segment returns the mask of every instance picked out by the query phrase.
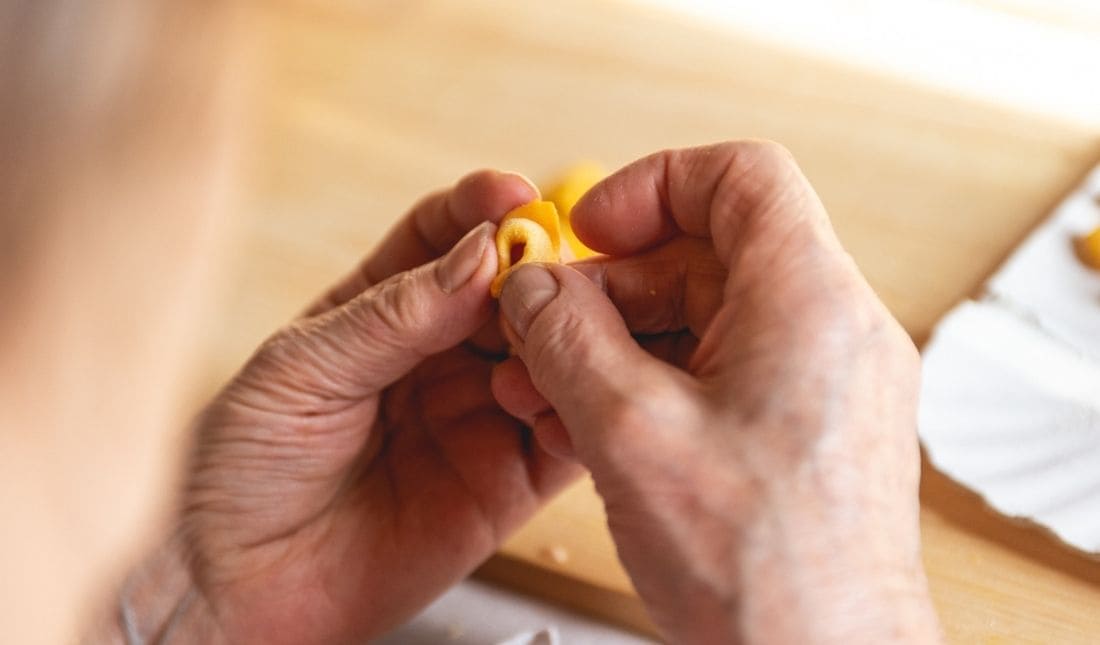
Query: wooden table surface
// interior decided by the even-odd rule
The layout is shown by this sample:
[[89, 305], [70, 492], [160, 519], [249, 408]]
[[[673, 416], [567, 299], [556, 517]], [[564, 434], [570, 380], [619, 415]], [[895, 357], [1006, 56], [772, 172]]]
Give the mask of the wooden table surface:
[[[880, 295], [920, 343], [940, 316], [977, 286], [1100, 156], [1100, 127], [917, 86], [900, 75], [863, 71], [728, 28], [684, 20], [627, 4], [574, 0], [534, 3], [447, 0], [375, 2], [284, 0], [267, 4], [257, 17], [266, 72], [239, 242], [217, 316], [211, 320], [205, 374], [211, 387], [224, 380], [261, 339], [354, 263], [416, 197], [477, 167], [516, 169], [541, 179], [575, 160], [590, 157], [614, 167], [654, 150], [749, 136], [777, 139], [793, 150], [829, 208], [840, 236]], [[1065, 549], [1044, 531], [996, 516], [966, 491], [927, 467], [922, 488], [925, 559], [936, 604], [953, 643], [1084, 642], [1100, 640], [1100, 562]], [[604, 527], [601, 504], [584, 482], [563, 496], [510, 542], [482, 573], [639, 628], [647, 625]], [[554, 547], [568, 559], [554, 562]]]

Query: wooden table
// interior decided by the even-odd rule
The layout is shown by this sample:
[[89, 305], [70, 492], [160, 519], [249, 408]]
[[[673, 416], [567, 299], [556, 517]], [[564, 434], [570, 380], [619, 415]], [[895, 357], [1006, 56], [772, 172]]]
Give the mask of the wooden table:
[[[361, 257], [414, 199], [476, 167], [492, 166], [545, 178], [578, 158], [594, 158], [615, 166], [657, 149], [749, 136], [777, 139], [792, 148], [829, 208], [841, 237], [886, 303], [920, 343], [946, 309], [975, 289], [1100, 155], [1100, 125], [1032, 115], [1009, 104], [995, 105], [913, 85], [898, 77], [825, 61], [754, 36], [611, 2], [576, 0], [534, 3], [447, 0], [376, 2], [284, 0], [267, 4], [258, 17], [265, 77], [240, 241], [212, 333], [205, 373], [211, 386], [223, 380], [261, 339]], [[936, 604], [953, 643], [1083, 642], [1100, 640], [1100, 562], [1065, 549], [1044, 531], [995, 516], [971, 494], [926, 467], [922, 489], [925, 559]], [[516, 536], [481, 573], [644, 630], [647, 623], [605, 531], [601, 505], [585, 482], [562, 497]], [[565, 562], [554, 562], [553, 550], [568, 554]]]

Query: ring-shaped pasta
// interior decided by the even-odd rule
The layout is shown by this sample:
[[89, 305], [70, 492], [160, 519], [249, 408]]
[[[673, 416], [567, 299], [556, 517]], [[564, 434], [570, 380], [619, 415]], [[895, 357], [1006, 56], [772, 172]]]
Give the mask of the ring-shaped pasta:
[[[507, 276], [519, 266], [530, 262], [555, 263], [560, 261], [561, 232], [557, 210], [553, 203], [546, 201], [534, 201], [519, 207], [508, 213], [501, 221], [496, 236], [496, 244], [498, 256], [498, 274], [490, 286], [492, 297], [499, 297], [502, 288]], [[522, 252], [517, 260], [513, 257], [520, 248]]]

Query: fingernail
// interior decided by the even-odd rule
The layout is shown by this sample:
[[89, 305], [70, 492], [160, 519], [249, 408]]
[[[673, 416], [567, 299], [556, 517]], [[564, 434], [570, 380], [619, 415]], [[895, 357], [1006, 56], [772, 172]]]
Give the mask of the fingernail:
[[507, 279], [502, 290], [500, 301], [503, 314], [510, 325], [520, 338], [524, 338], [534, 319], [557, 294], [559, 290], [558, 281], [545, 267], [537, 264], [529, 264], [518, 267]]
[[524, 182], [530, 187], [537, 198], [541, 198], [541, 192], [534, 182], [523, 174], [513, 171], [501, 171], [500, 174], [506, 176], [514, 177]]
[[436, 266], [436, 276], [441, 289], [448, 294], [452, 293], [460, 288], [470, 280], [481, 265], [485, 254], [485, 249], [489, 246], [491, 235], [492, 223], [484, 222], [466, 234]]

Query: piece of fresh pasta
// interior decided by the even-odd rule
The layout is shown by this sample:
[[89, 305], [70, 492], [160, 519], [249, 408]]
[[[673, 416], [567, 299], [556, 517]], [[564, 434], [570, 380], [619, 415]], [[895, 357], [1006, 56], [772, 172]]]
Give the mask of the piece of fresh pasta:
[[1078, 251], [1081, 258], [1086, 264], [1095, 269], [1100, 270], [1100, 227], [1090, 233], [1078, 239]]
[[509, 274], [519, 266], [526, 263], [535, 262], [547, 263], [560, 261], [561, 235], [559, 216], [554, 203], [547, 201], [533, 201], [509, 212], [501, 221], [495, 238], [498, 256], [498, 274], [491, 284], [490, 290], [493, 297], [499, 297], [504, 282]]
[[598, 254], [582, 243], [573, 231], [570, 218], [572, 209], [593, 186], [607, 176], [606, 170], [599, 164], [592, 162], [583, 162], [575, 165], [565, 172], [558, 181], [544, 191], [547, 200], [553, 202], [557, 208], [561, 218], [562, 237], [571, 249], [576, 259], [584, 259]]

